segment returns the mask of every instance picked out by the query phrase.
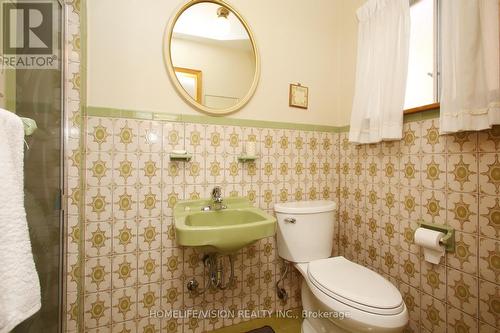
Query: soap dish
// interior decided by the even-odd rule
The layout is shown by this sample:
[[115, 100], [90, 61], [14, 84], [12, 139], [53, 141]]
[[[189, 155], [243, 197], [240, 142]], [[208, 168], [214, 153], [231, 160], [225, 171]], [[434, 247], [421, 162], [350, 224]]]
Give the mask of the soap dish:
[[246, 162], [250, 162], [254, 161], [258, 158], [257, 156], [249, 155], [242, 155], [238, 156], [238, 161], [243, 163]]
[[181, 161], [188, 162], [191, 160], [192, 156], [193, 155], [187, 154], [178, 154], [170, 153], [169, 156], [170, 160], [173, 161]]

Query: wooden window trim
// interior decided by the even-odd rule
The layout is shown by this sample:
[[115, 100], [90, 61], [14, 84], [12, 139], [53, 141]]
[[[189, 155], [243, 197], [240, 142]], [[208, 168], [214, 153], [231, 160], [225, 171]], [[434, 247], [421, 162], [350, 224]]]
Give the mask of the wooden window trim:
[[436, 109], [440, 108], [440, 103], [434, 103], [430, 104], [417, 107], [404, 110], [404, 115], [417, 113], [429, 110]]

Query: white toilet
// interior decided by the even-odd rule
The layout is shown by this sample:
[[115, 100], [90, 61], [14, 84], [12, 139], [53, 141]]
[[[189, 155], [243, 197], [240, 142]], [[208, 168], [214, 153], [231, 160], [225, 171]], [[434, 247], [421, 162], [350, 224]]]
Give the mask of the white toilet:
[[408, 321], [408, 311], [397, 288], [379, 274], [339, 256], [330, 258], [333, 246], [334, 224], [336, 204], [332, 201], [301, 201], [274, 205], [278, 221], [278, 253], [283, 259], [293, 262], [304, 278], [301, 288], [303, 310], [309, 314], [305, 319], [302, 326], [302, 333], [371, 332], [402, 332]]

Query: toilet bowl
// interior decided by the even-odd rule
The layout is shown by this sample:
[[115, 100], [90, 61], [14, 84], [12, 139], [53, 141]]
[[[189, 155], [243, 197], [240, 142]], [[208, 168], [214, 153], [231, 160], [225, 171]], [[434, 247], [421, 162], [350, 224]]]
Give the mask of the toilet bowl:
[[303, 277], [301, 292], [304, 318], [302, 329], [303, 333], [370, 332], [402, 332], [408, 321], [408, 312], [400, 293], [389, 281], [374, 271], [350, 261], [343, 257], [330, 257], [333, 244], [335, 202], [329, 201], [302, 201], [274, 205], [278, 221], [278, 253], [284, 259], [293, 263]]

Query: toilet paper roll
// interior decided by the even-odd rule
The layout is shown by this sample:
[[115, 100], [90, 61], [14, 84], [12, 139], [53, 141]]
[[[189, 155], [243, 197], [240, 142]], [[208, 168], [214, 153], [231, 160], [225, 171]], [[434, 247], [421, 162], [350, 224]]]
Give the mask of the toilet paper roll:
[[439, 264], [441, 258], [444, 254], [445, 250], [444, 246], [440, 245], [439, 241], [446, 235], [441, 232], [425, 228], [417, 228], [414, 238], [416, 245], [422, 246], [424, 253], [424, 259], [429, 262], [435, 264]]
[[245, 145], [245, 152], [247, 156], [255, 156], [256, 154], [256, 142], [254, 141], [247, 141]]

